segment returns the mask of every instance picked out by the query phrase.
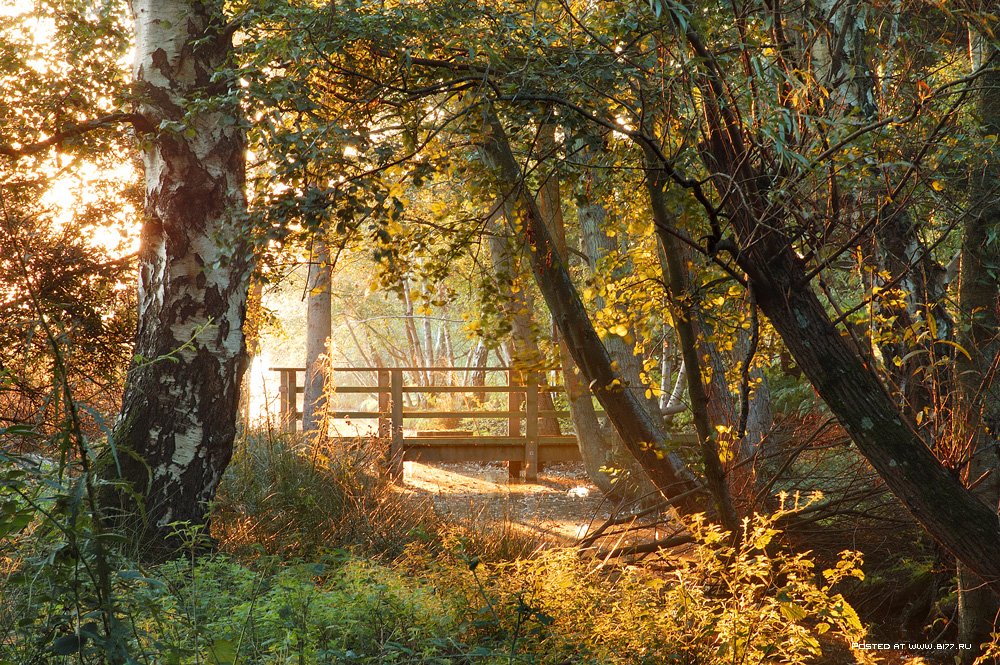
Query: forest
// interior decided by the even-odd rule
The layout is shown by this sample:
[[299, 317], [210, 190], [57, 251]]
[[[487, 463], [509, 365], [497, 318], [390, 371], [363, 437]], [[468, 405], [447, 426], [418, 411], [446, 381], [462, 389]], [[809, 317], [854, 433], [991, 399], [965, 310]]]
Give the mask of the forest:
[[1000, 661], [1000, 15], [990, 0], [9, 0], [0, 7], [0, 665], [634, 664], [890, 663], [982, 665]]

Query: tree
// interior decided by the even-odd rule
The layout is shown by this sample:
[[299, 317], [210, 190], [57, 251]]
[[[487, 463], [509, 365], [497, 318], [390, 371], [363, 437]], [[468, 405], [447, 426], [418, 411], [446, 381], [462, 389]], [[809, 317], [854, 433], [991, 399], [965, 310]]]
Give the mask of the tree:
[[318, 432], [325, 423], [324, 411], [330, 367], [328, 345], [332, 331], [332, 319], [331, 283], [332, 275], [331, 254], [324, 238], [316, 237], [313, 242], [307, 280], [306, 363], [306, 381], [304, 386], [302, 428], [304, 432]]
[[[1000, 201], [997, 196], [1000, 185], [1000, 165], [994, 148], [973, 170], [970, 210], [965, 220], [961, 259], [960, 302], [964, 320], [962, 346], [968, 354], [958, 354], [959, 387], [963, 400], [960, 418], [962, 423], [964, 471], [966, 483], [974, 487], [974, 494], [994, 512], [1000, 507], [1000, 464], [997, 447], [1000, 442], [1000, 380], [997, 375], [997, 363], [1000, 356], [1000, 300], [997, 295], [1000, 278]], [[979, 645], [988, 640], [996, 622], [998, 607], [997, 595], [965, 565], [959, 565], [960, 640]], [[984, 44], [976, 108], [981, 135], [992, 142], [1000, 132], [1000, 47]]]
[[135, 29], [134, 77], [139, 119], [153, 131], [142, 140], [146, 188], [139, 263], [139, 317], [134, 360], [129, 370], [122, 409], [107, 456], [105, 474], [110, 483], [105, 498], [106, 517], [128, 534], [129, 541], [151, 558], [168, 553], [178, 541], [173, 535], [178, 523], [204, 526], [215, 490], [232, 454], [241, 378], [245, 369], [244, 320], [253, 256], [247, 222], [245, 188], [245, 132], [239, 105], [238, 83], [225, 70], [232, 52], [232, 27], [226, 24], [221, 3], [184, 0], [135, 0], [132, 4]]
[[[1000, 548], [1000, 532], [994, 511], [975, 499], [929, 450], [927, 444], [899, 410], [872, 368], [860, 357], [855, 347], [839, 333], [827, 310], [809, 284], [816, 273], [794, 249], [787, 221], [795, 218], [791, 200], [774, 201], [770, 195], [772, 184], [790, 176], [773, 170], [774, 163], [758, 155], [759, 146], [781, 146], [761, 136], [737, 114], [738, 107], [719, 60], [694, 25], [687, 21], [688, 8], [664, 2], [660, 6], [696, 59], [695, 83], [704, 101], [704, 139], [702, 156], [739, 244], [732, 253], [737, 263], [746, 272], [754, 297], [802, 369], [859, 448], [896, 495], [934, 538], [994, 589], [1000, 589], [1000, 565], [991, 553]], [[665, 160], [659, 166], [667, 177], [677, 177], [672, 165]]]

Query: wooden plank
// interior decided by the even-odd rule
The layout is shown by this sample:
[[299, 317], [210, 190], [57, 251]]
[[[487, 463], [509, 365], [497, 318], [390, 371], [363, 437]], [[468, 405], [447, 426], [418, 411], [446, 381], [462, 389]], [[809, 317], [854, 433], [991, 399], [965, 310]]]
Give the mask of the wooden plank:
[[338, 411], [327, 413], [328, 417], [333, 418], [365, 419], [373, 419], [382, 418], [381, 414], [376, 412], [358, 411]]
[[[509, 417], [512, 412], [504, 411], [412, 411], [404, 410], [402, 415], [404, 419], [452, 418], [485, 419], [497, 419]], [[378, 412], [362, 411], [338, 411], [330, 414], [331, 417], [338, 418], [348, 417], [353, 418], [380, 418], [382, 414]], [[519, 420], [523, 415], [517, 412], [516, 416]]]
[[380, 388], [377, 386], [333, 386], [331, 390], [335, 393], [348, 394], [376, 394], [380, 392]]
[[297, 372], [287, 372], [288, 380], [288, 384], [289, 408], [291, 413], [291, 417], [289, 422], [288, 431], [293, 433], [297, 430], [296, 422], [301, 418], [302, 414], [298, 409], [298, 393], [303, 391], [297, 385]]
[[395, 479], [401, 479], [403, 474], [403, 404], [402, 400], [403, 378], [402, 370], [396, 369], [390, 371], [391, 436], [389, 456], [389, 477]]
[[527, 392], [525, 398], [525, 456], [524, 469], [526, 481], [537, 481], [539, 467], [538, 444], [538, 392], [533, 384]]
[[442, 437], [429, 438], [405, 437], [402, 440], [404, 446], [449, 444], [458, 445], [518, 445], [523, 446], [524, 442], [523, 437], [487, 436], [456, 436]]
[[520, 418], [521, 414], [516, 412], [504, 411], [415, 411], [404, 410], [403, 414], [403, 418], [506, 418], [515, 414]]
[[[523, 400], [523, 394], [513, 391], [508, 391], [508, 410], [511, 414], [508, 418], [507, 434], [511, 437], [518, 437], [520, 434], [520, 411]], [[522, 468], [523, 452], [520, 460], [509, 460], [508, 471], [508, 479], [515, 482], [519, 481]], [[508, 386], [518, 385], [519, 381], [518, 373], [514, 370], [509, 368], [507, 372], [507, 380]]]
[[527, 388], [524, 386], [486, 386], [482, 387], [464, 386], [410, 386], [403, 389], [406, 393], [477, 393], [481, 392], [496, 393], [523, 393]]
[[280, 379], [279, 396], [279, 425], [283, 431], [288, 431], [289, 410], [288, 403], [288, 373], [283, 371], [279, 375]]
[[[465, 386], [407, 386], [402, 388], [402, 392], [407, 393], [474, 393], [483, 392], [494, 393], [523, 392], [527, 389], [522, 386], [487, 386], [483, 387]], [[352, 385], [348, 386], [333, 386], [333, 392], [344, 394], [374, 394], [380, 391], [377, 386], [363, 386]]]
[[577, 443], [577, 439], [575, 435], [540, 435], [536, 438], [540, 445], [548, 445], [555, 446], [560, 445], [575, 446]]
[[522, 445], [513, 445], [509, 446], [432, 446], [407, 448], [405, 452], [405, 459], [410, 461], [429, 462], [467, 462], [471, 461], [488, 462], [504, 461], [513, 462], [520, 462], [523, 458], [524, 450]]
[[469, 438], [474, 436], [474, 432], [467, 430], [423, 430], [415, 432], [418, 439], [432, 438], [459, 437]]
[[[445, 445], [437, 443], [419, 446], [406, 446], [403, 458], [408, 461], [431, 462], [468, 462], [472, 461], [487, 462], [513, 462], [524, 463], [524, 445]], [[570, 461], [580, 461], [579, 448], [566, 446], [540, 446], [538, 450], [538, 460], [544, 463]]]

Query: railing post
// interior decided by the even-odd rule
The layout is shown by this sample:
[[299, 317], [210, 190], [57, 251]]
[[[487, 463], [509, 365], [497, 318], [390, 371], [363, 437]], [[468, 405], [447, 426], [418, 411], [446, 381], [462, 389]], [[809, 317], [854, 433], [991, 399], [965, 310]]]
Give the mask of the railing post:
[[377, 435], [380, 440], [387, 440], [392, 434], [391, 424], [390, 405], [391, 401], [390, 390], [390, 372], [383, 370], [377, 370], [377, 376], [378, 392], [377, 396], [378, 402], [378, 410], [379, 414]]
[[391, 403], [391, 438], [389, 454], [389, 474], [391, 478], [398, 479], [403, 476], [403, 402], [402, 398], [403, 376], [401, 369], [393, 369], [390, 371], [391, 377], [390, 395]]
[[279, 369], [280, 386], [279, 389], [279, 426], [283, 431], [287, 431], [288, 415], [288, 385], [287, 370], [283, 369]]
[[283, 368], [279, 370], [280, 374], [279, 403], [280, 425], [284, 431], [294, 433], [296, 429], [296, 421], [298, 416], [297, 403], [297, 370], [289, 368]]
[[289, 417], [286, 431], [293, 433], [297, 431], [296, 423], [300, 416], [298, 409], [298, 393], [297, 376], [298, 372], [295, 368], [288, 370], [288, 393]]
[[[520, 393], [511, 389], [517, 382], [517, 373], [512, 369], [508, 369], [507, 372], [508, 399], [507, 404], [507, 409], [510, 414], [508, 417], [508, 437], [520, 437], [520, 423], [521, 417], [519, 413], [523, 397]], [[522, 462], [512, 460], [508, 462], [508, 472], [509, 480], [517, 482], [520, 478], [520, 474], [522, 467]]]
[[524, 468], [526, 481], [536, 481], [539, 467], [538, 458], [538, 386], [535, 377], [530, 377], [527, 383], [525, 398], [525, 461]]

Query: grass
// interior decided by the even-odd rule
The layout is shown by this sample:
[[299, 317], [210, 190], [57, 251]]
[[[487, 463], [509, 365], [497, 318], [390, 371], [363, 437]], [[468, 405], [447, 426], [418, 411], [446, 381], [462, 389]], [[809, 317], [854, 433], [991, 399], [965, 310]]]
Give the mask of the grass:
[[377, 473], [377, 457], [368, 447], [336, 448], [263, 432], [249, 434], [241, 443], [220, 488], [212, 525], [221, 551], [204, 557], [193, 551], [167, 564], [147, 568], [118, 554], [112, 561], [114, 617], [112, 628], [102, 627], [86, 572], [94, 556], [86, 520], [76, 523], [78, 548], [68, 552], [59, 529], [24, 531], [17, 559], [0, 582], [0, 665], [97, 664], [115, 662], [186, 665], [466, 664], [491, 665], [583, 663], [606, 664], [818, 662], [824, 652], [837, 652], [831, 663], [852, 657], [844, 644], [861, 639], [865, 630], [835, 587], [840, 579], [858, 574], [858, 560], [848, 553], [833, 570], [817, 573], [807, 555], [772, 551], [775, 517], [750, 521], [740, 542], [732, 543], [716, 528], [697, 519], [688, 525], [697, 539], [684, 556], [661, 560], [656, 573], [646, 568], [597, 561], [574, 549], [540, 549], [506, 517], [475, 513], [457, 523], [445, 523], [428, 505], [402, 500], [401, 492]]

